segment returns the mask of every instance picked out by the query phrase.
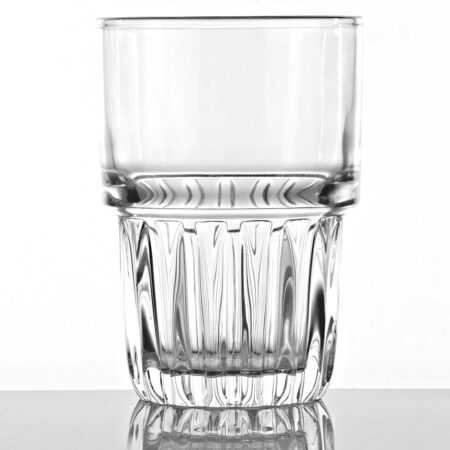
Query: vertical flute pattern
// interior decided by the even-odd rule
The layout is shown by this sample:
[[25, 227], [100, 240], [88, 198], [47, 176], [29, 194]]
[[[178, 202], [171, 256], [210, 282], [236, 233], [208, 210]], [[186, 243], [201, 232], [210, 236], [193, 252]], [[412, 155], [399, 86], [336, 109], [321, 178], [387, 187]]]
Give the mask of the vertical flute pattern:
[[210, 407], [279, 405], [310, 401], [321, 396], [328, 384], [333, 367], [336, 335], [337, 293], [337, 262], [339, 251], [341, 217], [337, 215], [323, 216], [318, 215], [286, 220], [274, 219], [233, 221], [229, 219], [192, 222], [184, 218], [165, 220], [148, 217], [124, 217], [120, 219], [122, 273], [125, 302], [128, 360], [133, 383], [141, 398], [163, 404]]

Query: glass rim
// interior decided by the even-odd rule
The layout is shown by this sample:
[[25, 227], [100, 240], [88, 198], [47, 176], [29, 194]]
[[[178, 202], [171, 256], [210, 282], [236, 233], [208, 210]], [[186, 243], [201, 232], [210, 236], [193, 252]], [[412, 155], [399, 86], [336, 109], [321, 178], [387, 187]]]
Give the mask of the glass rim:
[[126, 17], [111, 17], [99, 18], [99, 26], [104, 29], [154, 29], [165, 28], [169, 29], [186, 28], [198, 29], [209, 28], [312, 28], [351, 26], [357, 26], [362, 24], [362, 16], [303, 16], [299, 15], [279, 16], [274, 15], [272, 16], [170, 16]]

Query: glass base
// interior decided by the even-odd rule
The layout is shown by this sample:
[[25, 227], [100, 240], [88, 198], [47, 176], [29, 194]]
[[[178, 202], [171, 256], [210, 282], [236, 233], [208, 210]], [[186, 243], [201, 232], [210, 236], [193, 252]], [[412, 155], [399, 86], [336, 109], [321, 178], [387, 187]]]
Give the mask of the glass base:
[[146, 390], [139, 391], [136, 385], [137, 392], [141, 399], [152, 403], [185, 407], [228, 408], [242, 407], [246, 408], [289, 405], [300, 403], [308, 403], [321, 398], [328, 386], [327, 382], [323, 383], [315, 358], [309, 364], [306, 370], [293, 373], [266, 373], [255, 375], [238, 374], [209, 376], [204, 374], [193, 374], [187, 373], [181, 374], [165, 373], [158, 369], [149, 369], [145, 372]]

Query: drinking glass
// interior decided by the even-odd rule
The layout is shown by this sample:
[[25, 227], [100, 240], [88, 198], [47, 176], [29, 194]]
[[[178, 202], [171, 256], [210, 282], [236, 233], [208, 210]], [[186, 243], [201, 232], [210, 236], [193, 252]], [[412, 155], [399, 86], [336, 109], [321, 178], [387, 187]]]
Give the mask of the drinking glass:
[[198, 407], [245, 407], [276, 406], [320, 399], [329, 383], [334, 364], [338, 299], [338, 270], [343, 212], [358, 200], [360, 120], [360, 19], [353, 17], [201, 17], [197, 18], [112, 18], [103, 20], [105, 116], [105, 141], [102, 161], [106, 203], [116, 208], [119, 218], [128, 364], [134, 386], [140, 398], [154, 403]]

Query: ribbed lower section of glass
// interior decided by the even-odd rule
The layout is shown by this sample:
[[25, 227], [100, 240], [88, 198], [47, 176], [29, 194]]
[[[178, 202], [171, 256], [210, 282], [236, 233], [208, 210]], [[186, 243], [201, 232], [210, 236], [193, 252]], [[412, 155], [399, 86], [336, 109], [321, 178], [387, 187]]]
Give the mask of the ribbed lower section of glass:
[[214, 220], [196, 220], [186, 217], [154, 218], [146, 216], [129, 216], [120, 218], [122, 275], [124, 291], [128, 358], [130, 373], [136, 390], [142, 399], [162, 404], [204, 407], [255, 407], [307, 402], [320, 398], [329, 382], [334, 363], [337, 303], [337, 272], [341, 217], [337, 215], [316, 215], [293, 217], [272, 216], [268, 214], [251, 220], [224, 216]]

